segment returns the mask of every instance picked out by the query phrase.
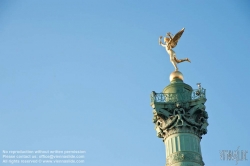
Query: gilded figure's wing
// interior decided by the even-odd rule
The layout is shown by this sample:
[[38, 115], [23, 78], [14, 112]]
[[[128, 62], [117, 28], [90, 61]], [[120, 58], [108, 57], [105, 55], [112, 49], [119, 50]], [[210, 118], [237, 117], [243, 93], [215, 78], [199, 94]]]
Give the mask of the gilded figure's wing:
[[177, 45], [178, 41], [181, 37], [185, 29], [184, 27], [182, 30], [181, 30], [177, 33], [175, 35], [169, 44], [170, 44], [171, 48], [173, 48]]

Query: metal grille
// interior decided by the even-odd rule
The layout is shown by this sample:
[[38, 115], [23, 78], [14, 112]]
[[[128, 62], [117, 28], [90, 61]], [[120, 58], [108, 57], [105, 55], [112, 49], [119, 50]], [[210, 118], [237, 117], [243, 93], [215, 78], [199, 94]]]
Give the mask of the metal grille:
[[202, 98], [206, 98], [205, 92], [207, 91], [203, 88], [199, 88], [201, 89], [196, 89], [191, 92], [185, 91], [187, 92], [179, 93], [155, 93], [154, 90], [151, 94], [151, 102], [186, 102], [188, 101], [197, 99]]

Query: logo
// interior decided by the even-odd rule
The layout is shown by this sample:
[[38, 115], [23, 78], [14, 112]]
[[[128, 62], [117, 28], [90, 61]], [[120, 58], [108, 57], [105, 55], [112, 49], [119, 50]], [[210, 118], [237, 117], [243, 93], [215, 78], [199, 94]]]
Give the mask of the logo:
[[238, 163], [238, 161], [246, 161], [247, 159], [247, 155], [248, 151], [244, 150], [240, 150], [240, 146], [237, 146], [239, 147], [235, 150], [221, 150], [220, 153], [220, 159], [224, 161], [226, 160], [230, 161], [228, 160], [235, 160], [236, 162], [236, 166]]

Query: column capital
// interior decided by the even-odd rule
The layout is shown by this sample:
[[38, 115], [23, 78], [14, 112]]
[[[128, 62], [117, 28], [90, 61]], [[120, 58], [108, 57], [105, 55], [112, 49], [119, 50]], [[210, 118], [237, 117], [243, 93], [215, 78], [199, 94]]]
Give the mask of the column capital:
[[155, 124], [155, 128], [157, 132], [157, 136], [165, 139], [169, 136], [176, 133], [192, 133], [196, 135], [200, 138], [205, 134], [207, 133], [207, 131], [208, 121], [207, 123], [208, 116], [207, 112], [205, 110], [204, 99], [193, 101], [192, 101], [184, 103], [179, 102], [173, 103], [155, 103], [151, 106], [153, 106], [153, 121]]

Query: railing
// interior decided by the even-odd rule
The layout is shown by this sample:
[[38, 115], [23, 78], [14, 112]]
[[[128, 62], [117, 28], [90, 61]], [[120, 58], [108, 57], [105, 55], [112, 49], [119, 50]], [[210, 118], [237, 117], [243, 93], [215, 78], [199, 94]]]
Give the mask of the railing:
[[191, 92], [187, 91], [182, 93], [155, 93], [154, 90], [151, 94], [151, 102], [186, 102], [188, 101], [197, 99], [202, 98], [206, 98], [205, 92], [207, 91], [203, 88], [199, 88], [201, 89], [196, 89]]
[[192, 91], [192, 100], [198, 99], [199, 98], [206, 98], [206, 89], [202, 88], [198, 89], [196, 89]]

